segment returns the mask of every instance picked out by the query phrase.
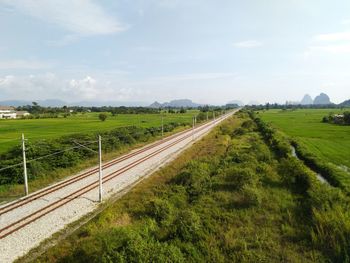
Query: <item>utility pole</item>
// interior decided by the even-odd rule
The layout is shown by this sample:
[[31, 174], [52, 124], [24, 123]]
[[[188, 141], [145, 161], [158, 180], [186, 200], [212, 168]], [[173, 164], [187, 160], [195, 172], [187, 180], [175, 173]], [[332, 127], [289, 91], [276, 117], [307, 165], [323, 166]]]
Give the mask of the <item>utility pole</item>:
[[209, 119], [209, 111], [207, 111], [207, 115], [206, 118], [208, 122]]
[[103, 178], [102, 169], [102, 156], [101, 137], [99, 134], [98, 139], [99, 152], [98, 150], [99, 156], [99, 202], [102, 202], [102, 176]]
[[195, 115], [194, 119], [195, 117], [195, 127], [197, 123], [197, 119]]
[[215, 111], [213, 111], [213, 119], [215, 122]]
[[194, 135], [195, 123], [194, 116], [192, 119], [192, 125], [193, 123], [192, 127], [193, 125], [192, 130], [192, 140], [194, 140]]
[[24, 176], [25, 195], [27, 196], [29, 194], [28, 187], [28, 183], [27, 170], [26, 161], [25, 144], [25, 140], [23, 132], [22, 134], [22, 143], [23, 159]]
[[162, 125], [162, 140], [164, 137], [164, 118], [163, 113], [161, 117]]

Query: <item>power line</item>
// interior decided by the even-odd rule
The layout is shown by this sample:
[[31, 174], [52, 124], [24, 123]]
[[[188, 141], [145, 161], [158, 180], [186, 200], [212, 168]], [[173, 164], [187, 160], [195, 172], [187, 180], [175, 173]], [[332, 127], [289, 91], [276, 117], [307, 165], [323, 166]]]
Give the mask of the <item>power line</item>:
[[[44, 159], [48, 157], [57, 155], [68, 151], [80, 148], [87, 148], [92, 151], [94, 151], [85, 146], [87, 146], [97, 142], [98, 141], [93, 141], [93, 142], [85, 144], [85, 145], [80, 144], [77, 146], [72, 147], [64, 149], [64, 150], [59, 151], [49, 154], [32, 159], [29, 160], [25, 163], [30, 163], [39, 160]], [[18, 163], [13, 165], [12, 165], [2, 168], [0, 168], [0, 172], [4, 170], [20, 166], [23, 166], [23, 163]]]

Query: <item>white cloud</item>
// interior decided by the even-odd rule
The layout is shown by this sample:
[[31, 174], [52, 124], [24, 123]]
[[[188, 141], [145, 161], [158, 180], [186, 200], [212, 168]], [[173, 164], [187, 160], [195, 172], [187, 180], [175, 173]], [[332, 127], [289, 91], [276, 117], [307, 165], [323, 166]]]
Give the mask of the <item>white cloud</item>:
[[343, 19], [341, 22], [342, 25], [349, 25], [350, 23], [350, 19]]
[[110, 15], [99, 5], [97, 1], [85, 0], [4, 0], [0, 0], [3, 3], [25, 14], [32, 16], [45, 22], [46, 24], [48, 22], [56, 25], [72, 33], [83, 36], [113, 34], [125, 30], [125, 27], [115, 18]]
[[308, 54], [316, 52], [325, 52], [335, 54], [341, 54], [350, 53], [350, 42], [349, 44], [337, 45], [329, 45], [317, 46], [313, 46], [309, 47], [308, 53], [305, 54]]
[[169, 76], [159, 77], [150, 79], [150, 81], [159, 82], [170, 82], [183, 81], [200, 80], [204, 80], [219, 79], [235, 77], [238, 75], [235, 73], [230, 73], [222, 72], [224, 73], [219, 72], [215, 72], [213, 73], [202, 73], [184, 74]]
[[52, 68], [54, 64], [50, 62], [46, 62], [37, 60], [28, 60], [19, 59], [15, 60], [11, 60], [1, 61], [0, 59], [0, 69], [3, 70], [23, 69], [35, 70], [40, 69], [45, 69]]
[[328, 53], [335, 55], [333, 54], [349, 54], [350, 52], [350, 31], [344, 31], [346, 32], [341, 32], [322, 34], [317, 35], [313, 37], [310, 45], [305, 53], [304, 53], [306, 57], [308, 57], [313, 54]]
[[256, 48], [262, 46], [263, 44], [262, 42], [255, 40], [246, 40], [248, 41], [237, 42], [233, 44], [234, 47], [239, 48]]
[[143, 91], [136, 87], [131, 87], [129, 81], [105, 80], [99, 80], [88, 75], [88, 76], [82, 78], [64, 79], [52, 73], [46, 73], [46, 74], [19, 76], [9, 75], [0, 78], [0, 82], [1, 98], [9, 99], [30, 100], [40, 100], [52, 98], [65, 100], [69, 102], [74, 101], [88, 100], [99, 101], [109, 101], [132, 100], [137, 96], [142, 97]]
[[81, 97], [81, 99], [92, 99], [97, 97], [99, 93], [99, 91], [97, 87], [97, 81], [93, 78], [87, 75], [84, 79], [78, 80], [73, 79], [69, 81], [69, 83], [64, 89], [65, 92], [71, 93], [73, 97]]
[[350, 39], [350, 32], [338, 32], [336, 33], [322, 34], [314, 36], [313, 39], [313, 40], [318, 41], [325, 41], [330, 42], [330, 41], [334, 42], [339, 41], [349, 41]]

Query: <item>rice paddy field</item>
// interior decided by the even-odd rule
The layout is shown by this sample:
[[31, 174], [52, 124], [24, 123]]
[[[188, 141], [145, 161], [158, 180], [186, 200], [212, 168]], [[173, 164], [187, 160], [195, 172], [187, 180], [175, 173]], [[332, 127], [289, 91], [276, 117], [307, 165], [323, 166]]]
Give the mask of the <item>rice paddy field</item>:
[[[111, 130], [115, 128], [128, 126], [151, 127], [161, 127], [161, 114], [120, 114], [113, 116], [109, 113], [106, 121], [100, 121], [98, 117], [99, 113], [86, 113], [84, 114], [80, 114], [72, 115], [66, 118], [36, 119], [0, 120], [0, 153], [4, 152], [13, 146], [20, 144], [21, 135], [23, 132], [28, 140], [51, 139], [66, 135], [78, 133], [89, 133], [101, 131]], [[191, 124], [192, 116], [198, 113], [195, 109], [182, 114], [164, 114], [164, 124], [172, 122], [178, 122]]]
[[279, 129], [287, 135], [296, 139], [309, 149], [308, 150], [320, 158], [328, 162], [334, 163], [338, 166], [343, 166], [350, 167], [350, 126], [344, 126], [326, 123], [322, 123], [322, 118], [332, 112], [335, 113], [342, 113], [350, 109], [299, 109], [295, 110], [271, 110], [258, 112], [263, 120], [271, 124], [275, 127]]

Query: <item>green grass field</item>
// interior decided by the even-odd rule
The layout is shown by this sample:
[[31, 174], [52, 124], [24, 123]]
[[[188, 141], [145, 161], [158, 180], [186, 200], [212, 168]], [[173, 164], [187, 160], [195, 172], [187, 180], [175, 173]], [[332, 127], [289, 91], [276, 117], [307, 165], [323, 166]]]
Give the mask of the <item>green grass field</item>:
[[[98, 118], [98, 113], [87, 113], [85, 114], [79, 114], [70, 116], [66, 118], [38, 119], [16, 120], [0, 120], [0, 153], [6, 151], [11, 147], [20, 143], [21, 133], [24, 133], [27, 139], [31, 140], [44, 139], [51, 139], [66, 135], [77, 133], [89, 133], [93, 132], [111, 130], [118, 127], [131, 126], [135, 125], [147, 128], [148, 127], [157, 127], [161, 126], [161, 116], [158, 114], [120, 114], [116, 116], [112, 116], [109, 112], [106, 122], [101, 122]], [[194, 110], [192, 111], [188, 111], [184, 114], [165, 114], [164, 120], [164, 124], [172, 122], [176, 122], [191, 123], [192, 116], [199, 112]]]
[[317, 157], [337, 165], [344, 165], [350, 168], [350, 126], [343, 126], [325, 123], [321, 122], [323, 116], [327, 115], [331, 112], [338, 113], [344, 112], [346, 110], [330, 109], [300, 109], [292, 111], [272, 110], [259, 113], [263, 120], [271, 124], [282, 131], [289, 136], [294, 138], [305, 145], [310, 152], [314, 153]]

